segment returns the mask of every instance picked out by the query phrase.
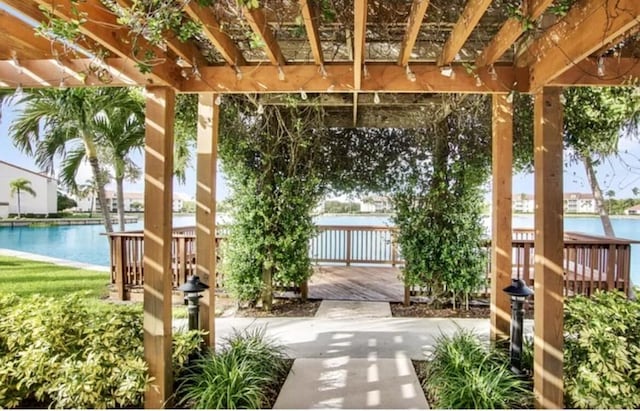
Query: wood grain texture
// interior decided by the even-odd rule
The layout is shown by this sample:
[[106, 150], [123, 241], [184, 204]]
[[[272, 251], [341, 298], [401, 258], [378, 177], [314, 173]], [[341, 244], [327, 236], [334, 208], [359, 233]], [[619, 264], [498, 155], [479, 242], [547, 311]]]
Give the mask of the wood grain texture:
[[318, 299], [347, 300], [360, 301], [379, 301], [402, 302], [404, 297], [404, 285], [399, 278], [400, 270], [394, 267], [336, 266], [314, 266], [314, 273], [308, 283], [310, 299]]

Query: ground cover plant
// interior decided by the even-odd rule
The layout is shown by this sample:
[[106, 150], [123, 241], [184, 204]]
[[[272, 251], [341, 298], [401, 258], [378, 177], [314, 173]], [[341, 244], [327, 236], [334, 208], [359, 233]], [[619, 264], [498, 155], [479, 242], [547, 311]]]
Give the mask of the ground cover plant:
[[565, 308], [565, 341], [564, 354], [565, 406], [571, 408], [640, 408], [640, 302], [636, 300], [629, 300], [620, 292], [597, 292], [591, 297], [580, 296], [567, 300]]
[[[22, 298], [14, 294], [0, 293], [0, 391], [0, 408], [26, 407], [31, 408], [49, 407], [54, 408], [94, 408], [141, 407], [144, 393], [150, 382], [147, 365], [143, 355], [143, 341], [142, 312], [139, 305], [98, 304], [82, 295], [74, 294], [55, 298], [38, 295]], [[179, 372], [190, 355], [201, 344], [202, 336], [198, 331], [174, 336], [173, 362], [175, 371]]]
[[247, 408], [252, 409], [269, 408], [277, 396], [281, 385], [290, 369], [291, 362], [285, 359], [283, 346], [265, 336], [265, 328], [236, 332], [226, 339], [221, 349], [216, 352], [209, 351], [193, 362], [189, 370], [178, 379], [177, 404], [185, 407], [201, 409], [228, 409]]
[[437, 340], [431, 361], [420, 364], [421, 369], [416, 373], [425, 377], [422, 383], [430, 405], [435, 408], [464, 409], [527, 408], [532, 405], [532, 393], [529, 381], [518, 377], [510, 370], [509, 359], [503, 349], [486, 347], [473, 332], [460, 330], [451, 336], [442, 336]]
[[109, 274], [105, 272], [92, 271], [71, 267], [62, 266], [49, 263], [29, 260], [6, 256], [0, 256], [0, 292], [11, 292], [23, 297], [37, 293], [54, 297], [62, 297], [77, 291], [85, 292], [88, 297], [104, 297], [108, 294]]

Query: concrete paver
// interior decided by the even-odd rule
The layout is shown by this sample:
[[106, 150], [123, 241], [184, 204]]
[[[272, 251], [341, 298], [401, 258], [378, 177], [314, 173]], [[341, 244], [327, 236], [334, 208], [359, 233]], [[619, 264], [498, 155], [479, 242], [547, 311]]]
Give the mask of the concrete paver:
[[391, 318], [391, 313], [390, 304], [386, 302], [345, 301], [331, 300], [323, 300], [318, 309], [315, 316], [317, 318], [340, 319], [373, 318]]
[[275, 409], [315, 409], [319, 408], [332, 409], [427, 409], [428, 405], [409, 358], [400, 356], [394, 359], [383, 359], [377, 358], [357, 359], [345, 356], [325, 359], [296, 359], [291, 371], [274, 406]]

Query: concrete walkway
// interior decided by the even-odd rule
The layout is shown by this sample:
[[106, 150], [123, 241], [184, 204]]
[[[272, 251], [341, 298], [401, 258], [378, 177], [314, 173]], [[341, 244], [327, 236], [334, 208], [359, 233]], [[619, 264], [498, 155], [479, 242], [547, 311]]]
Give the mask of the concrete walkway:
[[[388, 303], [345, 302], [341, 305], [324, 300], [315, 318], [240, 318], [232, 317], [216, 319], [216, 334], [219, 341], [234, 330], [266, 327], [266, 334], [274, 338], [287, 347], [287, 356], [296, 359], [274, 408], [287, 409], [334, 408], [351, 409], [379, 408], [394, 409], [423, 409], [428, 407], [411, 363], [411, 359], [425, 359], [428, 352], [432, 351], [437, 338], [443, 334], [450, 334], [461, 328], [474, 330], [481, 338], [488, 341], [489, 331], [489, 319], [399, 318], [391, 318]], [[532, 320], [525, 320], [525, 332], [531, 333]]]

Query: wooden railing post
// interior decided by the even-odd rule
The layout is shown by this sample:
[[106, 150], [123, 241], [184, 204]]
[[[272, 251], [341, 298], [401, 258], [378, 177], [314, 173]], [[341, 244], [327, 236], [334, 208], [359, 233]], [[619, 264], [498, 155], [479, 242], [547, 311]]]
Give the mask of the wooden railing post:
[[306, 280], [300, 285], [301, 295], [301, 300], [304, 302], [306, 302], [308, 298], [308, 280]]
[[186, 252], [186, 243], [185, 238], [182, 236], [177, 238], [177, 254], [178, 268], [177, 282], [173, 287], [177, 287], [186, 282], [187, 253]]
[[346, 246], [346, 252], [345, 257], [346, 261], [346, 265], [349, 266], [351, 265], [351, 256], [352, 236], [352, 229], [347, 227], [346, 232], [346, 242], [345, 240]]
[[126, 298], [125, 290], [126, 282], [125, 278], [126, 268], [125, 268], [128, 257], [126, 254], [125, 242], [122, 236], [111, 237], [111, 239], [114, 243], [115, 271], [115, 283], [117, 299], [123, 302]]
[[397, 247], [398, 245], [395, 231], [391, 230], [390, 232], [391, 238], [391, 261], [392, 267], [396, 267], [397, 263]]

